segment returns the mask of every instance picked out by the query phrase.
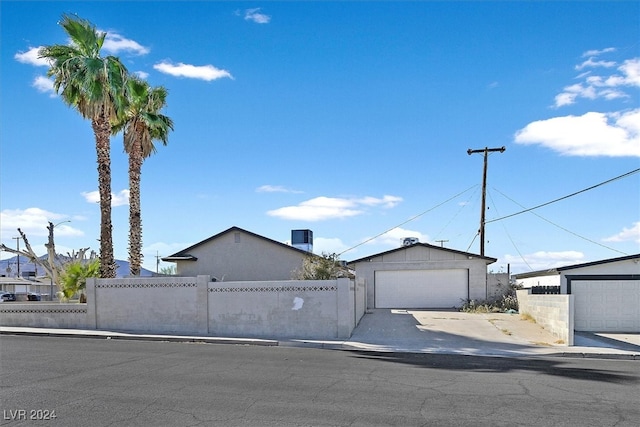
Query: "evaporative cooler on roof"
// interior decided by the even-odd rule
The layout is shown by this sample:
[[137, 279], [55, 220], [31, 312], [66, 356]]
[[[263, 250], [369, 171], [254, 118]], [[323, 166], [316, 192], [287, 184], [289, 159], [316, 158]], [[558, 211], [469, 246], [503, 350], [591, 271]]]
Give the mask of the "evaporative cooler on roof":
[[313, 231], [306, 229], [302, 230], [291, 230], [291, 243], [293, 247], [309, 252], [313, 252]]

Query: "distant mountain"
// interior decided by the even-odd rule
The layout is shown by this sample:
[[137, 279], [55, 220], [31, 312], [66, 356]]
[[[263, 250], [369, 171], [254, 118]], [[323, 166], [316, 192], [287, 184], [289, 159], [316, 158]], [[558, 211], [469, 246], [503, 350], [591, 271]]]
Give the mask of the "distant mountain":
[[[130, 266], [128, 261], [122, 260], [115, 260], [117, 265], [116, 277], [124, 277], [130, 275]], [[156, 275], [156, 273], [141, 267], [140, 277], [148, 277]]]
[[[23, 277], [41, 276], [46, 274], [41, 266], [37, 266], [33, 263], [29, 261], [26, 257], [21, 256], [19, 257], [20, 267], [20, 275]], [[7, 277], [16, 277], [18, 269], [18, 255], [11, 258], [0, 260], [0, 276]], [[119, 278], [127, 276], [130, 274], [129, 262], [125, 260], [116, 260], [117, 267], [116, 274]], [[150, 277], [156, 275], [156, 273], [141, 267], [141, 277]], [[46, 259], [46, 254], [40, 257], [40, 259]]]

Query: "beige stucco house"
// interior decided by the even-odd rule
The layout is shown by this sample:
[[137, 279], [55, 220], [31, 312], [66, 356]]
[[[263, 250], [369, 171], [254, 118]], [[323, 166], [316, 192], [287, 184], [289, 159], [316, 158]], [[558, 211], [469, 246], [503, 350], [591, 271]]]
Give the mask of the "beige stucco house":
[[170, 256], [162, 258], [163, 261], [176, 263], [176, 273], [180, 276], [188, 276], [209, 275], [217, 281], [257, 281], [288, 280], [292, 279], [293, 272], [301, 267], [305, 257], [311, 253], [234, 226], [180, 251]]
[[416, 243], [351, 261], [347, 264], [355, 270], [357, 280], [365, 282], [367, 291], [367, 308], [450, 308], [458, 306], [467, 299], [483, 300], [487, 299], [487, 265], [494, 263], [497, 259], [423, 243]]

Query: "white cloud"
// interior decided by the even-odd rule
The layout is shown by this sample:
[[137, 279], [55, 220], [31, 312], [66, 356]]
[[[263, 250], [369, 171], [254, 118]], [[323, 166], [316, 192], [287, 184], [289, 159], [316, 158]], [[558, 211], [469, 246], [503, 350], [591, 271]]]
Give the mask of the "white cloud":
[[[117, 194], [112, 193], [111, 195], [112, 197], [111, 206], [121, 206], [129, 204], [129, 189], [124, 189], [126, 190], [122, 190]], [[99, 190], [89, 192], [85, 192], [81, 193], [87, 202], [92, 203], [99, 203], [100, 199]]]
[[611, 157], [640, 156], [640, 108], [620, 113], [606, 113], [590, 112], [580, 116], [565, 116], [532, 122], [515, 134], [515, 142], [524, 145], [540, 145], [551, 149], [564, 155], [579, 156], [607, 156]]
[[49, 67], [49, 61], [44, 58], [39, 58], [39, 51], [41, 46], [37, 47], [31, 47], [25, 52], [19, 52], [14, 55], [14, 59], [15, 59], [19, 62], [35, 66]]
[[350, 248], [347, 245], [343, 243], [341, 239], [337, 238], [330, 238], [314, 237], [313, 250], [314, 254], [324, 254], [322, 253], [334, 254], [332, 253], [338, 254]]
[[500, 261], [511, 266], [511, 271], [516, 272], [544, 270], [554, 268], [579, 264], [585, 262], [584, 253], [577, 251], [540, 251], [530, 254], [526, 254], [521, 257], [517, 255], [506, 254]]
[[598, 56], [604, 53], [607, 53], [616, 51], [616, 48], [612, 47], [608, 47], [610, 48], [605, 48], [601, 50], [590, 50], [583, 53], [582, 57], [589, 57]]
[[360, 199], [355, 200], [357, 203], [369, 206], [377, 206], [381, 205], [386, 208], [392, 208], [394, 207], [403, 200], [401, 197], [385, 195], [381, 199], [368, 196]]
[[58, 95], [57, 94], [54, 88], [52, 80], [44, 76], [37, 76], [32, 83], [32, 87], [36, 88], [39, 92], [44, 93], [49, 93], [52, 98]]
[[302, 191], [295, 190], [287, 188], [283, 186], [275, 185], [264, 185], [259, 187], [254, 191], [258, 192], [273, 193], [275, 192], [280, 193], [292, 193], [296, 194], [303, 193]]
[[[562, 92], [556, 96], [554, 106], [557, 108], [564, 106], [575, 104], [579, 98], [584, 98], [592, 100], [602, 98], [609, 100], [630, 97], [624, 90], [629, 87], [640, 87], [640, 58], [626, 59], [620, 66], [615, 69], [619, 72], [608, 75], [594, 75], [590, 72], [581, 73], [577, 78], [582, 82], [564, 87]], [[610, 68], [617, 64], [612, 61], [594, 61], [590, 59], [575, 67], [578, 70], [585, 68], [601, 67]]]
[[403, 199], [399, 197], [386, 195], [382, 198], [367, 197], [361, 198], [342, 198], [320, 197], [315, 198], [302, 202], [295, 206], [288, 206], [266, 212], [268, 215], [281, 218], [282, 219], [297, 220], [316, 221], [357, 216], [365, 213], [367, 207], [381, 206], [385, 208], [391, 208], [395, 206]]
[[357, 209], [356, 202], [345, 199], [322, 197], [319, 197], [303, 202], [296, 206], [288, 206], [266, 212], [269, 215], [283, 219], [294, 220], [319, 221], [328, 219], [343, 218], [361, 215], [365, 211]]
[[234, 79], [228, 71], [217, 68], [211, 65], [197, 66], [181, 63], [173, 64], [166, 61], [153, 65], [153, 68], [163, 73], [179, 77], [193, 78], [208, 81], [224, 78], [229, 78]]
[[575, 66], [576, 71], [577, 70], [581, 70], [585, 68], [590, 68], [599, 67], [610, 68], [615, 66], [617, 62], [613, 61], [605, 61], [603, 60], [595, 61], [592, 57], [580, 64]]
[[594, 87], [589, 85], [585, 86], [580, 83], [565, 87], [563, 92], [559, 94], [555, 97], [555, 106], [558, 107], [574, 104], [577, 98], [579, 97], [591, 99], [595, 99], [597, 95]]
[[33, 207], [22, 210], [18, 209], [13, 210], [9, 209], [0, 212], [1, 235], [11, 235], [13, 238], [18, 236], [17, 229], [19, 228], [28, 236], [48, 236], [48, 231], [47, 226], [50, 221], [55, 225], [55, 236], [81, 236], [85, 234], [82, 231], [75, 228], [68, 223], [61, 221], [66, 221], [69, 216], [62, 214], [50, 212], [43, 209]]
[[603, 241], [608, 242], [616, 242], [633, 241], [640, 244], [640, 221], [634, 223], [630, 228], [624, 227], [622, 231], [612, 236], [603, 239]]
[[365, 239], [368, 245], [375, 244], [393, 247], [400, 247], [402, 244], [402, 239], [408, 237], [413, 237], [418, 238], [420, 243], [428, 243], [429, 236], [422, 233], [418, 231], [405, 229], [397, 227], [376, 238], [371, 240]]
[[244, 19], [247, 20], [252, 21], [256, 23], [263, 24], [269, 23], [272, 17], [259, 12], [262, 9], [258, 8], [253, 9], [249, 9], [245, 10], [245, 14]]
[[140, 78], [141, 79], [145, 80], [148, 78], [149, 74], [149, 73], [142, 71], [136, 71], [132, 74], [134, 74]]
[[623, 83], [627, 85], [640, 87], [640, 58], [636, 58], [627, 60], [618, 68], [623, 74], [624, 78]]
[[149, 53], [149, 49], [141, 45], [135, 41], [124, 37], [117, 33], [111, 32], [107, 32], [103, 46], [103, 49], [108, 53], [116, 55], [124, 52], [136, 55], [144, 55]]
[[613, 89], [604, 89], [599, 92], [599, 96], [600, 96], [607, 100], [611, 100], [621, 98], [625, 98], [630, 97], [625, 93], [619, 90]]

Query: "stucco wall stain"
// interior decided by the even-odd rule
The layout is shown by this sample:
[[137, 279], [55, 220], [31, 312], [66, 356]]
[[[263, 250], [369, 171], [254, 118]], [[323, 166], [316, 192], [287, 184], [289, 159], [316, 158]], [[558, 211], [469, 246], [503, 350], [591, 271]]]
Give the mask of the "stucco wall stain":
[[293, 305], [292, 310], [300, 310], [302, 307], [304, 303], [304, 299], [303, 299], [299, 297], [295, 297], [293, 300]]

